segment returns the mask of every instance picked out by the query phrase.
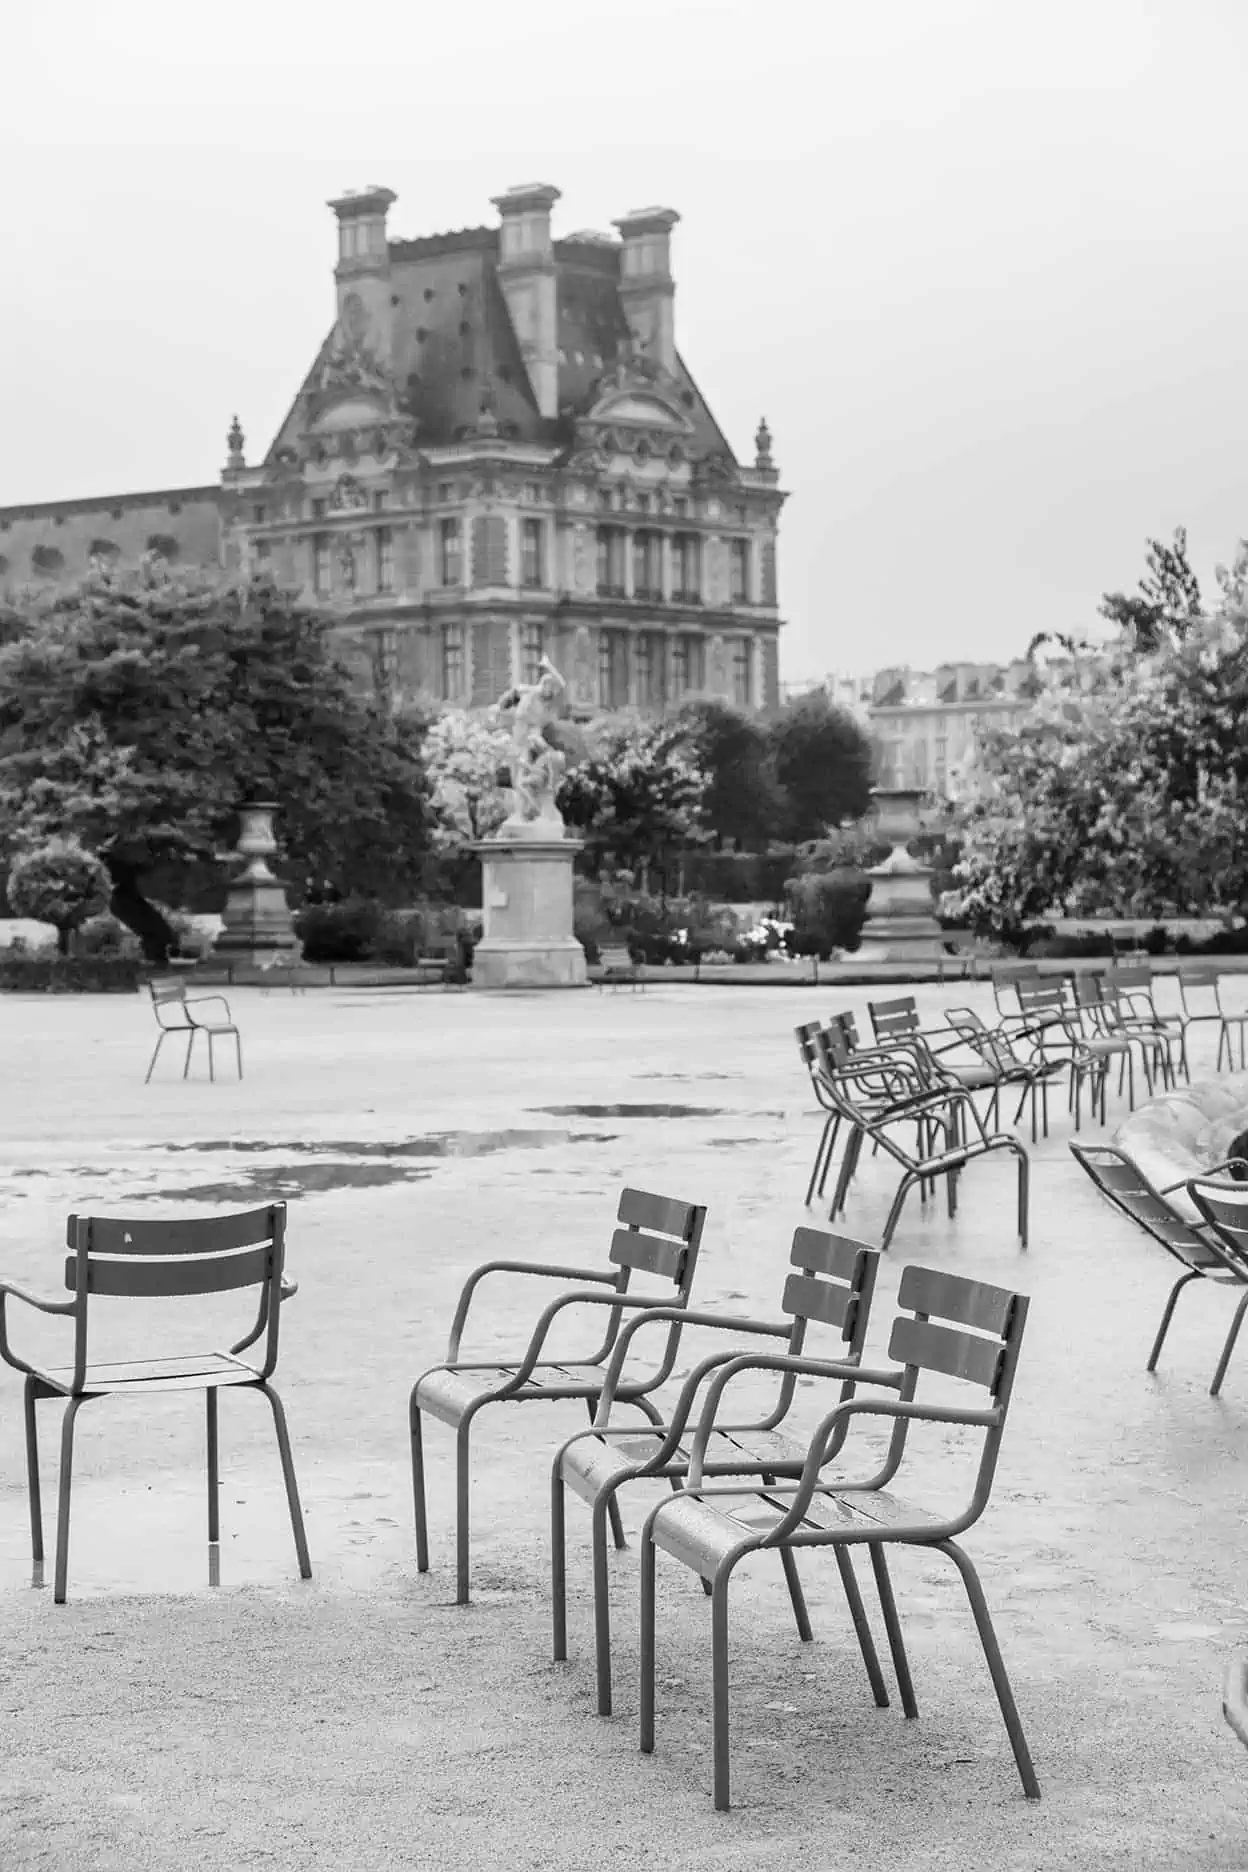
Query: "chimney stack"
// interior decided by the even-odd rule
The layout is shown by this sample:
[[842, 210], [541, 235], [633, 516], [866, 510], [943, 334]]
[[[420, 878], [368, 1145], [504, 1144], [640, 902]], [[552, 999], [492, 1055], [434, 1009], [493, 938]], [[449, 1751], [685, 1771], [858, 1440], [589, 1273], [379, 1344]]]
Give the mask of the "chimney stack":
[[386, 223], [387, 211], [397, 197], [385, 187], [370, 186], [361, 191], [349, 191], [328, 204], [337, 216], [339, 232], [339, 255], [335, 270], [340, 334], [349, 346], [370, 352], [381, 364], [388, 361], [390, 346], [390, 265]]
[[674, 285], [670, 263], [670, 235], [681, 216], [670, 208], [657, 207], [636, 211], [614, 222], [622, 241], [620, 288], [621, 304], [635, 340], [655, 363], [670, 374], [677, 368], [674, 329]]
[[498, 276], [541, 417], [554, 420], [558, 413], [557, 285], [551, 228], [551, 211], [561, 192], [548, 184], [531, 184], [513, 188], [492, 200], [500, 215], [500, 257]]

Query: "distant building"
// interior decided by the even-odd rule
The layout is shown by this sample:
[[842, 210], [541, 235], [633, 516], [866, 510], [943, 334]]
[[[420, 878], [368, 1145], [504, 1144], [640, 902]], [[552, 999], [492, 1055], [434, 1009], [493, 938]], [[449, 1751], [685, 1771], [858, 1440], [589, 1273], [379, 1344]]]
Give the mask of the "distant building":
[[1032, 709], [1040, 684], [1034, 664], [1021, 657], [1004, 666], [991, 663], [950, 663], [922, 673], [904, 667], [881, 670], [871, 678], [867, 722], [880, 747], [879, 784], [923, 788], [941, 796], [950, 778], [973, 750], [976, 735], [984, 726], [998, 727], [1022, 720]]
[[263, 461], [250, 466], [236, 418], [220, 485], [0, 510], [0, 586], [81, 576], [93, 555], [126, 561], [149, 549], [192, 564], [271, 569], [276, 578], [322, 608], [361, 680], [392, 696], [417, 693], [474, 707], [494, 700], [511, 682], [531, 679], [545, 653], [565, 672], [575, 709], [653, 708], [702, 694], [761, 709], [778, 701], [777, 527], [783, 501], [765, 422], [759, 426], [753, 466], [739, 463], [676, 348], [670, 246], [675, 211], [649, 208], [615, 222], [619, 237], [584, 232], [554, 239], [550, 214], [560, 191], [536, 184], [495, 198], [500, 224], [409, 240], [388, 237], [389, 189], [372, 187], [331, 202], [338, 224], [337, 317]]

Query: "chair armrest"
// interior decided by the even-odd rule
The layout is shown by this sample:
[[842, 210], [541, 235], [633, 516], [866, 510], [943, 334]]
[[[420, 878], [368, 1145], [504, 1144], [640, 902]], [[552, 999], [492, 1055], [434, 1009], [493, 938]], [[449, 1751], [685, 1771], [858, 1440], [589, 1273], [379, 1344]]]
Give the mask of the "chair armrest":
[[[209, 1003], [218, 1003], [224, 1008], [227, 1021], [233, 1021], [228, 1002], [224, 996], [217, 994], [206, 994], [208, 995], [191, 996], [185, 997], [182, 1003], [183, 1008], [188, 1008]], [[190, 1016], [193, 1023], [194, 1016]]]
[[495, 1273], [525, 1274], [540, 1277], [615, 1285], [618, 1279], [618, 1272], [607, 1273], [601, 1270], [510, 1260], [498, 1260], [482, 1264], [469, 1274], [459, 1297], [448, 1340], [447, 1364], [454, 1364], [458, 1359], [462, 1337], [472, 1299], [478, 1285], [488, 1275]]
[[298, 1282], [283, 1274], [281, 1280], [280, 1299], [283, 1301], [293, 1297], [298, 1291]]
[[[666, 1305], [648, 1309], [624, 1324], [619, 1333], [606, 1372], [606, 1378], [595, 1419], [595, 1428], [607, 1423], [619, 1381], [632, 1341], [639, 1331], [656, 1322], [680, 1323], [716, 1330], [782, 1338], [787, 1338], [792, 1330], [791, 1321], [777, 1324]], [[726, 1355], [717, 1353], [709, 1362], [717, 1362]]]
[[1203, 1169], [1194, 1177], [1185, 1176], [1170, 1185], [1159, 1188], [1157, 1194], [1166, 1196], [1181, 1189], [1186, 1190], [1192, 1181], [1202, 1182], [1224, 1171], [1237, 1167], [1248, 1170], [1248, 1163], [1243, 1158], [1233, 1157], [1223, 1162]]
[[618, 1289], [609, 1293], [598, 1291], [574, 1291], [562, 1295], [545, 1308], [536, 1325], [514, 1376], [499, 1396], [506, 1396], [523, 1387], [534, 1369], [551, 1326], [558, 1314], [570, 1306], [585, 1304], [650, 1311], [654, 1309], [654, 1300], [651, 1296], [633, 1295]]
[[700, 1479], [702, 1462], [711, 1433], [716, 1428], [719, 1403], [724, 1391], [736, 1376], [747, 1371], [769, 1371], [787, 1374], [840, 1379], [844, 1382], [875, 1384], [895, 1389], [900, 1387], [904, 1376], [903, 1370], [864, 1367], [851, 1360], [817, 1360], [804, 1355], [743, 1353], [723, 1364], [708, 1388], [691, 1451], [690, 1482], [695, 1486]]
[[13, 1352], [8, 1341], [6, 1302], [9, 1297], [19, 1300], [37, 1310], [50, 1315], [70, 1316], [77, 1312], [79, 1302], [76, 1298], [65, 1301], [55, 1300], [36, 1295], [11, 1282], [0, 1280], [0, 1358], [12, 1368], [30, 1374], [33, 1368]]

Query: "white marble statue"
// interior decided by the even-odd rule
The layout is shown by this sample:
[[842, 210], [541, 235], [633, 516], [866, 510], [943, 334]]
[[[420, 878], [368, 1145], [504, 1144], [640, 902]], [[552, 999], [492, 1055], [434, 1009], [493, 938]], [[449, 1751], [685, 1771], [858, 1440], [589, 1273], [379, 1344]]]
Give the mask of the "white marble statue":
[[510, 769], [514, 807], [502, 829], [519, 825], [549, 827], [552, 836], [563, 836], [564, 822], [554, 802], [566, 763], [565, 757], [547, 740], [545, 729], [555, 720], [558, 700], [566, 688], [565, 680], [545, 656], [539, 666], [542, 672], [537, 683], [512, 687], [499, 699], [498, 711], [511, 736]]

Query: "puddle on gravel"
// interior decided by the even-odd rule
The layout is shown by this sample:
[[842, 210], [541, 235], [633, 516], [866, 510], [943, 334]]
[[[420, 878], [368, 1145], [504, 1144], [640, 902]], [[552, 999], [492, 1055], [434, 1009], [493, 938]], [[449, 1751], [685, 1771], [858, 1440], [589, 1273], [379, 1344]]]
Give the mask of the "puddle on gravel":
[[127, 1196], [127, 1203], [162, 1202], [201, 1202], [207, 1204], [245, 1203], [280, 1200], [350, 1188], [381, 1187], [401, 1180], [410, 1182], [429, 1178], [434, 1172], [396, 1163], [322, 1161], [317, 1163], [264, 1166], [233, 1181], [136, 1192]]
[[622, 1117], [655, 1118], [706, 1117], [724, 1115], [722, 1109], [678, 1104], [612, 1104], [608, 1105], [572, 1105], [529, 1108], [547, 1115], [594, 1118]]
[[330, 1140], [273, 1141], [238, 1139], [218, 1139], [180, 1144], [161, 1143], [140, 1148], [171, 1153], [205, 1152], [254, 1153], [301, 1153], [319, 1156], [333, 1154], [358, 1158], [447, 1158], [472, 1157], [517, 1149], [531, 1149], [570, 1144], [615, 1141], [611, 1134], [585, 1133], [546, 1129], [511, 1129], [495, 1132], [452, 1132], [394, 1141]]

